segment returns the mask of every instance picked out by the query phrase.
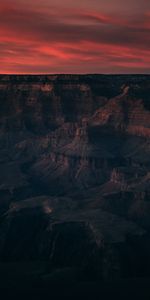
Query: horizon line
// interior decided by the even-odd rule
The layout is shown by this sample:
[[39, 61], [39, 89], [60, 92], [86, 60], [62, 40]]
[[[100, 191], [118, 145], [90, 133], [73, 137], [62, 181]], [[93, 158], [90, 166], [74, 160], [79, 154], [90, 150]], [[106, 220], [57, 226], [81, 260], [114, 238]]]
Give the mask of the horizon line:
[[135, 75], [141, 76], [142, 75], [150, 75], [150, 73], [0, 73], [0, 76], [26, 76], [24, 75], [31, 76], [53, 76], [68, 75], [81, 76], [96, 75], [111, 76], [115, 75], [119, 75], [123, 76], [128, 75], [128, 76]]

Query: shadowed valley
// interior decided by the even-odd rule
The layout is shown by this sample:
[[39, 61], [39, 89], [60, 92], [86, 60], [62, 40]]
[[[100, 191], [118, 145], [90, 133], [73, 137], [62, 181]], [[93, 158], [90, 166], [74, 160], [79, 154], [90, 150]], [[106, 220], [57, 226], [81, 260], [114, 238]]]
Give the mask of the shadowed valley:
[[[15, 287], [17, 278], [22, 286], [33, 283], [46, 287], [53, 283], [107, 282], [113, 280], [124, 280], [150, 277], [150, 124], [150, 75], [56, 75], [36, 76], [0, 75], [0, 259], [2, 283]], [[16, 276], [13, 280], [14, 269]]]

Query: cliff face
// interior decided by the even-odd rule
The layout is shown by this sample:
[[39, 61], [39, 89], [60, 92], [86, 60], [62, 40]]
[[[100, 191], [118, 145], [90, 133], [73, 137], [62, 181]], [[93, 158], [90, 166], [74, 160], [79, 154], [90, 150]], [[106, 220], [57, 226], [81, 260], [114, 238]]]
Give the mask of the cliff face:
[[[0, 232], [0, 257], [7, 260], [30, 259], [47, 259], [54, 266], [58, 263], [58, 267], [70, 267], [79, 265], [87, 249], [84, 267], [87, 267], [90, 251], [93, 253], [89, 267], [95, 268], [95, 260], [100, 259], [99, 276], [105, 277], [106, 272], [108, 277], [113, 270], [114, 266], [112, 261], [117, 259], [118, 274], [124, 274], [124, 267], [119, 259], [120, 254], [116, 257], [119, 243], [123, 243], [128, 250], [127, 235], [145, 236], [146, 242], [150, 227], [149, 217], [150, 179], [150, 76], [139, 75], [129, 76], [79, 75], [21, 76], [8, 76], [0, 75], [0, 162], [1, 166], [0, 177], [0, 215], [1, 219]], [[110, 260], [105, 267], [106, 258], [104, 253], [111, 251]], [[61, 248], [63, 253], [67, 252], [67, 256], [59, 259]], [[78, 242], [79, 247], [71, 246], [73, 240]], [[105, 244], [114, 245], [111, 250], [105, 248]], [[20, 239], [19, 235], [25, 235], [24, 240]], [[134, 253], [135, 244], [130, 246]], [[70, 237], [65, 239], [66, 233]], [[32, 242], [34, 247], [29, 247]], [[77, 237], [77, 231], [81, 237]], [[137, 244], [140, 245], [140, 237]], [[82, 236], [84, 241], [82, 246]], [[78, 253], [74, 258], [74, 253]]]

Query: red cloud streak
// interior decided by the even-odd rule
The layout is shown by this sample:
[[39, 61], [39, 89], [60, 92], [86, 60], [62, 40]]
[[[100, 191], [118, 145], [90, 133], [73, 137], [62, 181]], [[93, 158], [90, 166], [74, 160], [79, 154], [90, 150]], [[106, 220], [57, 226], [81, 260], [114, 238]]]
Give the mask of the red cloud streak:
[[[74, 7], [72, 0], [68, 6], [68, 0], [65, 0], [63, 5], [57, 0], [55, 5], [51, 5], [53, 1], [45, 0], [43, 2], [33, 0], [32, 5], [22, 0], [6, 1], [2, 0], [0, 6], [0, 73], [15, 73], [19, 74], [24, 73], [149, 73], [150, 69], [150, 10], [143, 5], [143, 9], [135, 11], [135, 6], [133, 11], [123, 13], [122, 9], [111, 11], [104, 6], [104, 0], [94, 1], [95, 5], [90, 9], [90, 0], [87, 0], [87, 6], [80, 6], [80, 2]], [[143, 0], [138, 0], [138, 5], [143, 2]], [[117, 0], [112, 0], [111, 2], [117, 3]]]

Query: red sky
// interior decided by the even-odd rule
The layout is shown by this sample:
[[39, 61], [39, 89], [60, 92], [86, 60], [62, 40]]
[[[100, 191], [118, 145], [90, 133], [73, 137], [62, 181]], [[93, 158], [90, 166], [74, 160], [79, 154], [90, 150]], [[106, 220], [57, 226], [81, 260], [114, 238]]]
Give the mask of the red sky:
[[150, 0], [48, 0], [0, 0], [0, 73], [102, 73], [150, 73]]

